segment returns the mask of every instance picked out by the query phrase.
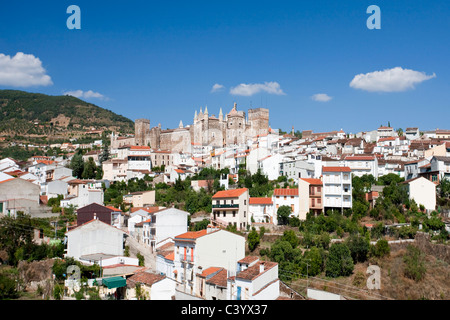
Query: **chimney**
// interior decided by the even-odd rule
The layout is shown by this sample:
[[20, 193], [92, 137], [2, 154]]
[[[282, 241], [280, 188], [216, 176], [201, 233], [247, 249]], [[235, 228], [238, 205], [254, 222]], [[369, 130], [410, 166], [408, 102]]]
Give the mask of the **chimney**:
[[260, 273], [264, 272], [265, 266], [264, 267], [264, 262], [260, 262], [259, 268], [260, 266], [260, 272], [259, 270]]
[[94, 214], [94, 218], [92, 219], [97, 220], [97, 217], [95, 211]]

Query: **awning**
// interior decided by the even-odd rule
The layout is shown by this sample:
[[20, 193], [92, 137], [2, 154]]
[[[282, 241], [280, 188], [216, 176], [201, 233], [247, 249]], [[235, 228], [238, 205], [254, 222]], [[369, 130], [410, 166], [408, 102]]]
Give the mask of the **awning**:
[[126, 279], [122, 277], [118, 276], [119, 277], [115, 277], [103, 278], [101, 283], [109, 289], [112, 289], [126, 286]]

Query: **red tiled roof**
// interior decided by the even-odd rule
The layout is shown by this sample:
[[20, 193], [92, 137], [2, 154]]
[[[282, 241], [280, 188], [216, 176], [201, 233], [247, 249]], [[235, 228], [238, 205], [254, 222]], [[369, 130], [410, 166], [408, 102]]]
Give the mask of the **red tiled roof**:
[[190, 231], [179, 235], [174, 238], [176, 239], [196, 239], [207, 234], [207, 230], [205, 229], [198, 231]]
[[143, 210], [149, 213], [152, 213], [160, 210], [162, 208], [158, 207], [133, 207], [131, 208], [130, 209], [130, 213], [133, 213], [139, 210]]
[[37, 163], [43, 163], [47, 165], [54, 163], [55, 163], [55, 161], [49, 160], [36, 160]]
[[309, 183], [310, 184], [317, 185], [321, 185], [323, 184], [322, 180], [318, 179], [308, 178], [299, 178], [302, 180]]
[[112, 206], [105, 206], [108, 208], [115, 211], [116, 212], [121, 212], [123, 211], [119, 209]]
[[394, 137], [388, 137], [384, 138], [380, 138], [378, 141], [378, 142], [389, 141], [394, 141], [397, 139]]
[[219, 270], [223, 269], [220, 267], [210, 267], [206, 269], [200, 274], [198, 275], [201, 277], [207, 277], [207, 276], [219, 271]]
[[228, 190], [219, 191], [212, 197], [213, 199], [218, 198], [236, 198], [238, 197], [248, 190], [247, 188], [242, 188], [238, 189]]
[[323, 172], [351, 172], [351, 169], [348, 167], [323, 167]]
[[272, 199], [273, 198], [265, 197], [250, 197], [249, 199], [249, 203], [250, 205], [255, 204], [273, 204]]
[[132, 146], [131, 145], [130, 150], [149, 150], [152, 149], [148, 146]]
[[[267, 270], [271, 269], [277, 265], [277, 263], [268, 261], [261, 261], [241, 272], [236, 275], [236, 279], [240, 278], [238, 279], [252, 280], [256, 278]], [[260, 268], [260, 264], [264, 266], [264, 270], [261, 272]]]
[[243, 264], [249, 264], [254, 261], [259, 260], [259, 257], [255, 256], [253, 256], [249, 255], [251, 256], [246, 256], [240, 260], [239, 259], [238, 263]]
[[174, 255], [175, 257], [174, 252], [172, 252], [170, 253], [164, 257], [165, 259], [173, 261], [174, 259]]
[[345, 160], [358, 161], [370, 161], [375, 159], [375, 157], [373, 156], [349, 156], [345, 157]]
[[165, 277], [164, 275], [151, 273], [145, 271], [141, 271], [141, 272], [136, 273], [127, 279], [127, 283], [141, 283], [152, 286], [151, 285], [164, 279]]
[[281, 188], [279, 189], [275, 189], [274, 191], [274, 195], [277, 196], [298, 196], [298, 188], [287, 188], [285, 189]]
[[217, 274], [216, 274], [206, 281], [207, 283], [216, 285], [217, 286], [225, 288], [227, 287], [227, 282], [228, 274], [226, 269], [222, 268], [221, 269]]

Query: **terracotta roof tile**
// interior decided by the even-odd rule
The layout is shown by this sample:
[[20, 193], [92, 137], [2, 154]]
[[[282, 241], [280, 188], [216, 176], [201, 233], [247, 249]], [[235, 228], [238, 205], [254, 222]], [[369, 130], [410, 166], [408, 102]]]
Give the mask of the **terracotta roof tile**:
[[268, 205], [273, 204], [272, 198], [266, 197], [250, 197], [249, 200], [249, 204], [252, 205], [262, 204], [266, 204]]
[[217, 192], [212, 198], [214, 199], [217, 198], [234, 198], [238, 197], [248, 190], [247, 188], [239, 188], [241, 189], [226, 190]]
[[287, 188], [285, 189], [281, 188], [279, 189], [275, 189], [274, 191], [274, 195], [277, 196], [297, 196], [299, 195], [298, 188]]
[[302, 180], [309, 183], [310, 184], [317, 185], [321, 185], [323, 184], [322, 180], [318, 179], [308, 178], [299, 178]]

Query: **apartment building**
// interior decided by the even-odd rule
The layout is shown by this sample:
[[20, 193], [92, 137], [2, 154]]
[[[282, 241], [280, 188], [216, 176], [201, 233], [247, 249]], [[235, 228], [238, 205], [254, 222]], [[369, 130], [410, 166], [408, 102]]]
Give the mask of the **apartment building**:
[[239, 230], [246, 230], [250, 220], [249, 213], [249, 193], [247, 188], [239, 188], [241, 189], [226, 190], [217, 192], [212, 198], [212, 204], [211, 223], [216, 226], [226, 227], [229, 225], [234, 225]]
[[330, 209], [343, 211], [343, 210], [348, 208], [352, 208], [352, 188], [351, 169], [348, 167], [323, 167], [322, 169], [323, 179], [322, 177], [323, 187], [323, 207], [325, 212]]
[[350, 168], [352, 173], [353, 174], [360, 177], [366, 174], [373, 175], [376, 179], [378, 176], [378, 164], [377, 157], [372, 155], [364, 156], [349, 156], [345, 157], [344, 161], [344, 165]]
[[274, 205], [275, 215], [275, 219], [279, 207], [283, 206], [287, 206], [291, 208], [291, 216], [299, 217], [299, 206], [300, 208], [299, 199], [299, 188], [289, 188], [285, 188], [274, 189], [272, 200]]
[[322, 180], [318, 179], [303, 178], [299, 178], [298, 182], [299, 196], [299, 220], [306, 220], [307, 213], [311, 212], [317, 215], [321, 214], [323, 211], [323, 185]]
[[213, 267], [224, 268], [228, 270], [232, 273], [236, 273], [237, 269], [237, 261], [245, 257], [245, 239], [244, 237], [225, 230], [213, 228], [209, 228], [199, 231], [190, 231], [179, 235], [174, 238], [174, 255], [173, 259], [175, 279], [177, 283], [176, 289], [181, 292], [199, 297], [203, 296], [202, 287], [203, 278], [198, 275], [202, 275], [204, 270]]

